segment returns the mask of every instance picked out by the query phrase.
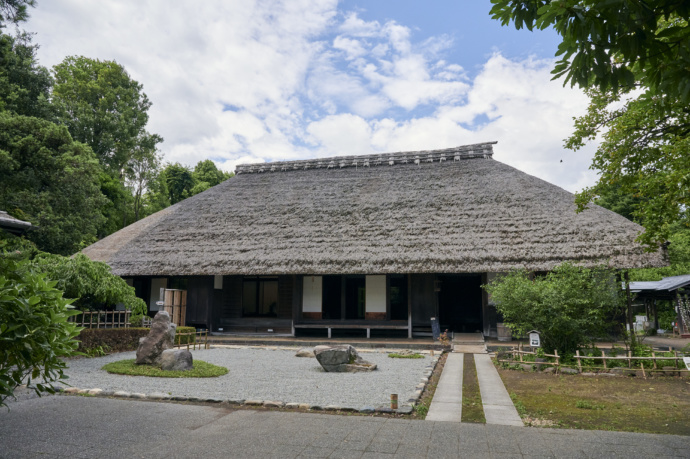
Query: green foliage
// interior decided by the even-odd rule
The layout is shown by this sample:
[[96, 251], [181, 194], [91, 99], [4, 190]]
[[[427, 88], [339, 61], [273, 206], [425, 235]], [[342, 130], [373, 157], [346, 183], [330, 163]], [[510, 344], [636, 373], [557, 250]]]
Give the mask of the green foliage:
[[609, 318], [623, 307], [623, 298], [616, 282], [613, 272], [605, 268], [581, 268], [565, 262], [543, 277], [532, 279], [527, 271], [517, 270], [495, 279], [483, 288], [489, 293], [497, 309], [504, 316], [504, 322], [515, 334], [524, 335], [534, 329], [541, 332], [542, 346], [547, 353], [552, 353], [556, 348], [561, 356], [570, 355], [595, 337], [604, 335], [607, 328]]
[[99, 350], [106, 350], [109, 352], [120, 352], [136, 350], [138, 347], [139, 339], [147, 336], [150, 330], [147, 328], [139, 328], [132, 327], [128, 328], [90, 329], [82, 329], [78, 336], [79, 344], [78, 350], [87, 354], [96, 354]]
[[0, 30], [5, 26], [7, 22], [15, 24], [15, 25], [19, 23], [27, 20], [29, 16], [27, 6], [34, 7], [36, 3], [35, 0], [0, 0]]
[[224, 181], [234, 176], [234, 174], [220, 171], [212, 160], [204, 160], [198, 162], [194, 169], [193, 176], [197, 183], [207, 183], [207, 188], [215, 186]]
[[555, 79], [565, 75], [565, 81], [583, 88], [597, 87], [601, 90], [617, 92], [621, 88], [630, 89], [638, 85], [648, 89], [648, 95], [664, 95], [687, 104], [690, 100], [690, 80], [687, 76], [690, 65], [690, 29], [686, 26], [690, 15], [690, 3], [673, 0], [658, 0], [651, 2], [582, 0], [557, 1], [541, 0], [491, 0], [493, 6], [491, 10], [492, 18], [499, 20], [504, 26], [512, 22], [518, 30], [526, 26], [527, 30], [552, 28], [563, 38], [556, 55], [561, 57], [552, 72]]
[[74, 139], [89, 145], [109, 173], [117, 177], [130, 159], [130, 155], [148, 120], [147, 112], [151, 104], [139, 83], [132, 79], [121, 65], [114, 61], [102, 61], [81, 56], [70, 56], [53, 68], [55, 83], [53, 90], [53, 102], [57, 108], [60, 119], [68, 128]]
[[415, 353], [411, 354], [410, 354], [389, 353], [388, 356], [389, 358], [410, 359], [423, 359], [425, 355]]
[[42, 250], [66, 255], [74, 253], [84, 245], [95, 241], [96, 229], [103, 219], [99, 209], [104, 204], [104, 198], [100, 191], [98, 179], [99, 165], [91, 150], [85, 145], [73, 141], [67, 129], [47, 121], [32, 117], [15, 116], [5, 112], [0, 114], [0, 174], [3, 178], [0, 182], [0, 207], [19, 219], [29, 221], [38, 226], [26, 236]]
[[134, 314], [145, 314], [147, 310], [147, 304], [141, 299], [136, 297], [134, 288], [129, 286], [121, 277], [112, 274], [109, 266], [105, 263], [92, 261], [82, 253], [70, 258], [51, 254], [41, 254], [34, 259], [33, 263], [36, 269], [47, 274], [50, 279], [57, 281], [56, 287], [63, 290], [66, 296], [76, 299], [73, 304], [81, 310], [98, 310], [111, 308], [121, 302]]
[[54, 392], [51, 382], [63, 380], [67, 378], [63, 371], [67, 367], [62, 358], [74, 355], [78, 343], [73, 338], [80, 332], [74, 324], [68, 322], [68, 317], [74, 314], [68, 300], [62, 298], [62, 292], [54, 288], [54, 282], [47, 282], [44, 274], [36, 274], [26, 262], [16, 262], [8, 258], [0, 258], [0, 406], [5, 405], [4, 400], [13, 394], [14, 389], [19, 385], [25, 383], [39, 395], [43, 392]]
[[218, 366], [199, 360], [194, 360], [193, 365], [193, 369], [188, 371], [162, 371], [159, 367], [148, 365], [136, 365], [134, 359], [114, 362], [105, 365], [102, 369], [110, 373], [137, 376], [162, 377], [169, 378], [192, 378], [215, 377], [221, 376], [228, 373], [228, 368]]
[[[180, 326], [176, 328], [176, 333], [174, 343], [176, 345], [182, 345], [191, 344], [195, 343], [196, 337], [195, 335], [196, 329], [193, 327]], [[191, 335], [180, 336], [184, 333], [194, 333]]]
[[667, 240], [679, 223], [686, 226], [689, 220], [688, 209], [690, 202], [690, 158], [687, 153], [690, 149], [690, 113], [686, 104], [679, 100], [673, 101], [667, 97], [662, 101], [660, 97], [631, 99], [619, 107], [620, 96], [609, 93], [590, 92], [590, 104], [587, 114], [575, 120], [576, 130], [566, 142], [566, 147], [576, 150], [600, 134], [603, 139], [595, 154], [591, 168], [602, 174], [597, 184], [578, 193], [576, 199], [580, 211], [593, 201], [606, 203], [612, 189], [627, 199], [625, 213], [629, 213], [631, 218], [645, 227], [645, 232], [639, 237], [640, 241], [652, 247], [662, 244]]
[[7, 111], [13, 114], [49, 119], [53, 119], [53, 110], [49, 101], [53, 81], [47, 68], [39, 66], [35, 55], [38, 47], [31, 44], [31, 36], [25, 33], [15, 37], [0, 33], [0, 111]]
[[143, 132], [138, 138], [125, 169], [126, 183], [133, 196], [134, 212], [134, 221], [137, 221], [143, 213], [146, 202], [144, 198], [144, 194], [151, 183], [155, 180], [159, 170], [161, 158], [156, 149], [156, 145], [164, 140], [156, 134], [151, 134]]
[[192, 195], [191, 190], [196, 185], [190, 169], [178, 163], [173, 164], [168, 164], [164, 169], [165, 179], [169, 194], [169, 197], [171, 205], [176, 203]]
[[577, 400], [576, 403], [576, 408], [592, 410], [604, 410], [605, 406], [602, 404], [595, 404], [587, 400]]

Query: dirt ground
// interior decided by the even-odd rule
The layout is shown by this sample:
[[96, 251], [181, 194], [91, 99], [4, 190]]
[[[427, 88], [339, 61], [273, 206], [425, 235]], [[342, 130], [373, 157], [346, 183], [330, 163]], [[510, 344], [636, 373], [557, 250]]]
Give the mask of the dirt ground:
[[614, 377], [571, 375], [558, 375], [518, 371], [498, 368], [499, 372], [523, 419], [532, 420], [533, 425], [551, 425], [556, 427], [690, 435], [690, 377], [657, 377], [644, 379], [640, 377]]

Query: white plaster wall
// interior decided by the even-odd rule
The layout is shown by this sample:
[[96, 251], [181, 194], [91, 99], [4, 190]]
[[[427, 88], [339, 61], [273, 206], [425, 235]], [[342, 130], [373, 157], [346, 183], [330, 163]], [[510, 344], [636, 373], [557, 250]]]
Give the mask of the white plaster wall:
[[386, 312], [386, 275], [366, 275], [366, 312]]
[[322, 312], [322, 276], [305, 276], [303, 279], [303, 312]]

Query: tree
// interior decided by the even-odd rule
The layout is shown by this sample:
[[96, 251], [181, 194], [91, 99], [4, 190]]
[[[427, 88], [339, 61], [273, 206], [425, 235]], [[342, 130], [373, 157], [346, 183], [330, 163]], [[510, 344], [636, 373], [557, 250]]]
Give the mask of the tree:
[[4, 406], [7, 398], [13, 395], [14, 390], [18, 385], [25, 384], [39, 395], [43, 392], [53, 393], [54, 389], [51, 383], [65, 379], [64, 371], [66, 364], [63, 359], [75, 354], [78, 344], [74, 339], [80, 331], [75, 324], [68, 322], [68, 317], [75, 314], [68, 300], [63, 298], [62, 292], [54, 287], [55, 282], [47, 282], [45, 274], [38, 274], [32, 270], [28, 262], [17, 262], [7, 257], [0, 257], [0, 406]]
[[602, 141], [595, 154], [591, 168], [599, 171], [601, 175], [597, 184], [577, 194], [576, 201], [580, 210], [599, 197], [606, 196], [608, 190], [615, 187], [622, 195], [632, 198], [629, 211], [634, 220], [645, 227], [645, 232], [639, 236], [640, 241], [654, 248], [664, 243], [670, 235], [672, 226], [678, 222], [689, 222], [688, 213], [690, 181], [690, 111], [684, 103], [678, 102], [666, 106], [662, 111], [656, 103], [656, 96], [650, 99], [642, 97], [625, 101], [622, 107], [618, 107], [620, 96], [609, 93], [594, 92], [590, 92], [591, 101], [587, 114], [577, 119], [575, 123], [576, 130], [566, 142], [566, 147], [576, 150], [598, 135], [602, 135]]
[[498, 277], [484, 287], [512, 332], [523, 336], [533, 329], [541, 332], [542, 345], [545, 351], [550, 352], [556, 349], [560, 355], [570, 355], [590, 342], [592, 338], [604, 335], [610, 318], [616, 313], [622, 311], [623, 299], [620, 288], [613, 273], [605, 268], [581, 268], [565, 262], [546, 275], [532, 279], [526, 270], [515, 270], [502, 277]]
[[80, 310], [95, 310], [110, 309], [121, 303], [135, 314], [145, 314], [147, 310], [147, 304], [141, 299], [136, 297], [134, 288], [129, 286], [122, 278], [111, 273], [111, 268], [105, 263], [93, 261], [83, 254], [77, 254], [73, 257], [65, 257], [58, 255], [43, 253], [34, 258], [32, 265], [35, 271], [45, 273], [48, 279], [56, 281], [56, 287], [64, 292], [65, 297], [74, 298], [72, 304]]
[[[651, 2], [576, 0], [551, 1], [541, 0], [493, 0], [491, 14], [505, 25], [512, 21], [517, 28], [542, 29], [552, 26], [563, 38], [557, 54], [561, 59], [553, 70], [554, 79], [566, 75], [565, 81], [588, 90], [591, 102], [587, 114], [576, 120], [576, 131], [566, 142], [566, 147], [576, 150], [603, 132], [604, 140], [597, 151], [591, 168], [601, 173], [598, 184], [577, 194], [578, 211], [583, 210], [591, 202], [604, 197], [613, 188], [632, 198], [630, 216], [646, 228], [638, 239], [653, 251], [670, 236], [670, 227], [677, 222], [687, 221], [690, 183], [690, 164], [688, 160], [690, 124], [690, 78], [687, 70], [690, 66], [690, 3], [673, 0], [658, 0]], [[631, 97], [631, 91], [637, 89], [644, 91], [638, 97]]]
[[0, 206], [14, 216], [38, 226], [26, 236], [42, 250], [67, 255], [78, 251], [82, 246], [95, 241], [96, 231], [103, 218], [99, 209], [104, 203], [104, 198], [100, 191], [98, 175], [100, 170], [99, 164], [89, 147], [73, 140], [66, 128], [33, 117], [13, 116], [5, 112], [0, 115]]
[[171, 205], [191, 196], [191, 191], [195, 184], [194, 178], [190, 169], [178, 163], [169, 163], [164, 169], [165, 179], [168, 190]]
[[29, 16], [27, 6], [35, 7], [35, 0], [0, 0], [0, 28], [4, 27], [6, 22], [10, 22], [16, 24], [27, 20]]
[[70, 56], [53, 68], [55, 83], [53, 90], [53, 101], [57, 108], [60, 120], [67, 126], [74, 139], [89, 145], [109, 173], [115, 177], [119, 177], [148, 121], [148, 110], [151, 104], [139, 83], [132, 79], [123, 67], [114, 61], [102, 61], [79, 56]]
[[49, 100], [53, 81], [48, 70], [37, 63], [36, 54], [37, 46], [31, 44], [31, 36], [25, 33], [15, 37], [0, 33], [0, 111], [6, 111], [20, 115], [33, 116], [46, 119], [54, 119], [53, 110]]
[[150, 183], [155, 179], [157, 172], [160, 167], [161, 159], [156, 149], [156, 145], [163, 140], [160, 136], [154, 134], [142, 133], [138, 139], [125, 170], [126, 184], [133, 194], [134, 202], [134, 221], [138, 221], [144, 205], [144, 195]]
[[553, 71], [554, 78], [565, 76], [565, 82], [585, 88], [597, 87], [601, 92], [616, 91], [621, 88], [633, 89], [637, 84], [648, 90], [650, 95], [666, 96], [687, 104], [690, 100], [690, 80], [687, 75], [690, 67], [690, 29], [686, 26], [690, 15], [690, 2], [674, 0], [630, 1], [572, 0], [490, 0], [494, 5], [491, 10], [492, 18], [499, 20], [504, 26], [512, 22], [518, 30], [526, 26], [527, 30], [552, 28], [563, 38], [557, 53], [560, 58]]

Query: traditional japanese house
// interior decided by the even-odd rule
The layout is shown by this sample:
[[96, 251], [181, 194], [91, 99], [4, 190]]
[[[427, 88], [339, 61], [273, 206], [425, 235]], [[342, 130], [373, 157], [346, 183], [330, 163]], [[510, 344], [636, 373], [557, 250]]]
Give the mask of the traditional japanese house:
[[634, 240], [643, 228], [610, 211], [594, 205], [582, 213], [576, 213], [573, 194], [493, 159], [493, 142], [436, 150], [256, 164], [237, 166], [236, 177], [133, 224], [83, 250], [90, 258], [107, 262], [116, 274], [128, 278], [155, 311], [159, 287], [184, 287], [187, 291], [187, 324], [208, 327], [214, 332], [324, 333], [343, 329], [366, 329], [366, 333], [399, 333], [409, 336], [429, 328], [430, 317], [438, 317], [441, 327], [460, 332], [480, 331], [495, 336], [497, 315], [481, 286], [498, 274], [518, 267], [542, 273], [567, 260], [588, 266], [603, 264], [624, 268], [664, 265], [662, 253], [646, 253]]

